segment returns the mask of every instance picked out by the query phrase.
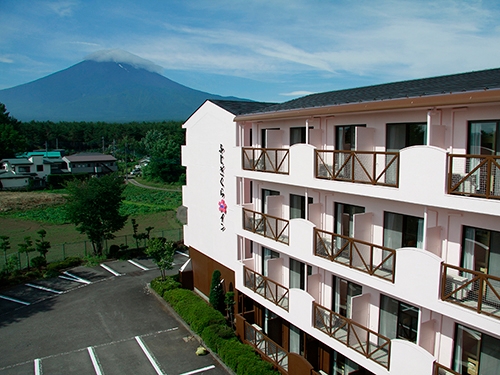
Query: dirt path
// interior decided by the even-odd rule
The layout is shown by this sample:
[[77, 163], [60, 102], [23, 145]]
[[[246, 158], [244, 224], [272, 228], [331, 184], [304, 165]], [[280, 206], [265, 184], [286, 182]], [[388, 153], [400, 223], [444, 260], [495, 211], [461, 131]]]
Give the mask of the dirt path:
[[142, 188], [157, 190], [168, 191], [178, 192], [182, 190], [181, 189], [169, 188], [162, 188], [145, 185], [138, 182], [134, 179], [127, 179], [126, 182]]

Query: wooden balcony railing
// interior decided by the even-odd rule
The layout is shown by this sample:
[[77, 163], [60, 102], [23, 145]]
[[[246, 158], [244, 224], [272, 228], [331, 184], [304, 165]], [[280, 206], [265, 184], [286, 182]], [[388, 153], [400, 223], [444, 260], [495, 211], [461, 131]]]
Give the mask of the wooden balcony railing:
[[434, 362], [434, 370], [433, 375], [462, 375], [458, 373], [436, 362]]
[[500, 277], [495, 276], [472, 270], [443, 263], [442, 268], [441, 299], [444, 301], [455, 303], [467, 308], [475, 310], [478, 313], [500, 318]]
[[316, 178], [351, 182], [394, 187], [398, 187], [399, 181], [399, 152], [381, 152], [353, 151], [315, 150], [316, 164]]
[[390, 365], [390, 357], [391, 341], [390, 339], [371, 330], [318, 304], [313, 302], [314, 313], [313, 317], [314, 321], [314, 327], [347, 346], [355, 350], [369, 359], [388, 369]]
[[244, 286], [280, 307], [288, 311], [289, 305], [289, 289], [261, 274], [246, 267], [244, 267]]
[[287, 220], [243, 208], [243, 227], [244, 229], [285, 244], [289, 244], [289, 221]]
[[448, 182], [448, 194], [470, 196], [491, 199], [500, 199], [500, 156], [486, 155], [453, 155], [449, 155]]
[[245, 334], [244, 338], [245, 342], [255, 348], [255, 350], [265, 357], [283, 373], [288, 373], [288, 351], [287, 351], [265, 335], [261, 330], [261, 329], [245, 321]]
[[289, 174], [289, 149], [265, 148], [242, 148], [242, 168], [245, 170], [257, 171], [281, 174]]
[[315, 255], [325, 258], [331, 261], [336, 262], [380, 278], [394, 282], [396, 257], [396, 250], [341, 235], [317, 229], [315, 229]]

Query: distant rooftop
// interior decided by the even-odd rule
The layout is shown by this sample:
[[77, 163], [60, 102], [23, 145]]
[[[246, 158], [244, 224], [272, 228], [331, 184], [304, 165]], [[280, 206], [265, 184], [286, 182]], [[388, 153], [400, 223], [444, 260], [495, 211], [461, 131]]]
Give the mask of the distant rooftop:
[[112, 155], [108, 155], [99, 153], [83, 153], [81, 154], [77, 154], [65, 156], [64, 159], [65, 159], [71, 162], [82, 162], [103, 161], [116, 161], [116, 159]]
[[250, 112], [241, 112], [246, 114], [255, 113], [266, 113], [291, 110], [313, 108], [354, 103], [370, 102], [386, 100], [447, 94], [466, 92], [500, 89], [500, 68], [493, 69], [419, 79], [341, 90], [308, 95], [303, 97], [279, 104], [257, 108]]

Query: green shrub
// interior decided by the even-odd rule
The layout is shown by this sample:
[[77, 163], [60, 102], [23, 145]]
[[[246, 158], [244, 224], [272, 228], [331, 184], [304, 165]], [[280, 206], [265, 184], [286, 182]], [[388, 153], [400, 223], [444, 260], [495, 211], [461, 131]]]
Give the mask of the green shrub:
[[235, 333], [231, 328], [226, 325], [215, 324], [207, 327], [201, 332], [201, 337], [208, 347], [214, 351], [218, 353], [220, 349], [224, 342], [230, 339], [236, 339]]
[[193, 292], [189, 290], [177, 288], [175, 289], [169, 289], [170, 285], [175, 285], [175, 280], [167, 280], [163, 282], [158, 279], [151, 281], [151, 287], [160, 294], [163, 290], [163, 297], [174, 309], [191, 327], [193, 331], [199, 334], [209, 348], [218, 354], [225, 364], [239, 375], [280, 375], [277, 371], [273, 370], [273, 366], [269, 363], [261, 359], [251, 347], [240, 342], [236, 337], [231, 328], [227, 326], [223, 315], [209, 305], [200, 297]]
[[39, 256], [32, 258], [30, 262], [32, 267], [35, 268], [39, 269], [46, 266], [47, 264], [46, 258], [42, 256]]
[[169, 302], [181, 317], [190, 325], [194, 332], [200, 334], [207, 327], [213, 324], [225, 324], [225, 317], [219, 312], [210, 307], [209, 305], [192, 291], [184, 289], [175, 289], [173, 290], [165, 291], [163, 296], [167, 302]]
[[161, 277], [152, 280], [150, 284], [152, 289], [159, 295], [163, 297], [164, 293], [167, 291], [179, 288], [181, 287], [181, 285], [174, 277], [168, 276], [162, 282]]
[[107, 256], [105, 255], [89, 255], [84, 257], [85, 266], [90, 267], [98, 266], [98, 265], [107, 260]]

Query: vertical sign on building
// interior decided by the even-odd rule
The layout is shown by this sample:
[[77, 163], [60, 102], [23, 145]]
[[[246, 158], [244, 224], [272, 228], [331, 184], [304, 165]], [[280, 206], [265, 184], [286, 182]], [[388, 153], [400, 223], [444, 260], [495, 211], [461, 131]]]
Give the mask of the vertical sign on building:
[[221, 214], [220, 219], [221, 227], [221, 231], [225, 231], [226, 227], [224, 222], [225, 216], [227, 212], [227, 206], [225, 202], [225, 194], [224, 189], [225, 191], [224, 181], [225, 175], [224, 154], [225, 150], [224, 149], [223, 144], [220, 144], [219, 152], [220, 166], [219, 175], [220, 173], [220, 200], [218, 204], [219, 211]]

